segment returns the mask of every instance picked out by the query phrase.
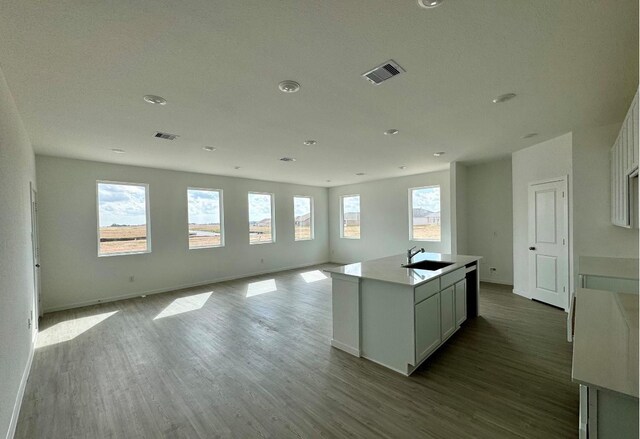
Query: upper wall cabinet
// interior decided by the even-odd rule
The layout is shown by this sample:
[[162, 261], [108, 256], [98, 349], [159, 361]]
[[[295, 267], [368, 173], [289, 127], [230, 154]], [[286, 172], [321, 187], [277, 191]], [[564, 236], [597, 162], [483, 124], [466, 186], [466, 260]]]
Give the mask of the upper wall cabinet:
[[611, 166], [611, 189], [612, 193], [611, 212], [612, 224], [619, 226], [629, 228], [633, 226], [637, 228], [637, 224], [633, 224], [633, 214], [632, 209], [637, 208], [637, 200], [633, 199], [634, 185], [638, 175], [639, 138], [638, 115], [638, 93], [636, 93], [619, 134], [610, 152]]

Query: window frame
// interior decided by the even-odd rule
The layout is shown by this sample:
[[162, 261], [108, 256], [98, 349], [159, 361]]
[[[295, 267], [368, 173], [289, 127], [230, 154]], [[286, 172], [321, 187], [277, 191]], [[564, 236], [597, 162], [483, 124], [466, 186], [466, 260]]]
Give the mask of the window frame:
[[[408, 188], [408, 203], [409, 237], [409, 241], [424, 242], [442, 242], [442, 189], [440, 184], [435, 184], [431, 185]], [[420, 239], [414, 237], [413, 228], [413, 191], [423, 189], [430, 189], [431, 188], [438, 188], [440, 197], [439, 198], [440, 212], [441, 216], [440, 229], [440, 239]]]
[[[270, 192], [248, 191], [247, 194], [247, 224], [249, 227], [249, 231], [248, 236], [250, 245], [273, 244], [276, 242], [276, 229], [275, 224], [276, 220], [275, 207], [275, 194]], [[262, 195], [269, 195], [271, 203], [271, 241], [257, 242], [251, 242], [251, 236], [250, 229], [251, 225], [250, 216], [250, 210], [249, 197], [251, 194]]]
[[[310, 241], [315, 239], [315, 223], [314, 219], [315, 215], [314, 208], [314, 200], [313, 196], [307, 195], [294, 195], [292, 201], [293, 201], [294, 213], [293, 217], [294, 221], [294, 242], [299, 242]], [[295, 198], [308, 198], [310, 201], [310, 238], [302, 238], [300, 239], [296, 238], [296, 232], [295, 217], [296, 219], [295, 210]]]
[[[150, 191], [148, 183], [138, 183], [107, 180], [96, 180], [96, 198], [96, 214], [97, 226], [96, 230], [97, 234], [97, 254], [99, 258], [104, 257], [120, 256], [135, 255], [148, 254], [152, 252], [151, 230], [150, 211]], [[100, 204], [99, 185], [102, 184], [109, 184], [133, 186], [145, 187], [145, 210], [146, 232], [146, 241], [147, 247], [145, 251], [122, 252], [105, 254], [100, 254]]]
[[[362, 232], [361, 227], [362, 229], [361, 204], [361, 194], [346, 194], [340, 196], [340, 239], [348, 239], [357, 240], [361, 239]], [[344, 218], [344, 199], [351, 197], [358, 197], [359, 213], [360, 217], [359, 228], [359, 233], [357, 237], [353, 237], [345, 236], [344, 231], [345, 233]]]
[[[224, 213], [223, 190], [221, 189], [207, 188], [187, 186], [187, 246], [188, 250], [195, 250], [216, 248], [220, 248], [225, 247]], [[219, 204], [220, 226], [220, 245], [212, 245], [197, 247], [190, 247], [189, 236], [189, 190], [214, 192], [218, 192], [219, 196], [218, 202]]]

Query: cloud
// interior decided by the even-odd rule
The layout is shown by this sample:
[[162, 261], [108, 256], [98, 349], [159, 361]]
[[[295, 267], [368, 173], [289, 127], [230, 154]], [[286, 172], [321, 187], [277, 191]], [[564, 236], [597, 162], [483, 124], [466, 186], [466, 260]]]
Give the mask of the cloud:
[[131, 225], [146, 224], [146, 187], [142, 186], [121, 184], [105, 183], [98, 183], [99, 220], [100, 226], [107, 226], [114, 223]]
[[271, 196], [268, 194], [261, 194], [251, 193], [248, 195], [249, 213], [249, 221], [261, 221], [262, 219], [266, 219], [271, 218]]
[[294, 197], [294, 214], [296, 217], [301, 216], [307, 214], [311, 212], [311, 198], [305, 197]]
[[430, 187], [412, 190], [412, 200], [413, 208], [420, 208], [428, 210], [434, 212], [440, 212], [441, 209], [440, 204], [440, 189], [440, 186]]
[[218, 191], [189, 189], [188, 192], [188, 222], [194, 224], [220, 224], [220, 195]]
[[343, 198], [343, 212], [346, 213], [356, 212], [360, 212], [360, 197], [358, 196], [348, 196]]

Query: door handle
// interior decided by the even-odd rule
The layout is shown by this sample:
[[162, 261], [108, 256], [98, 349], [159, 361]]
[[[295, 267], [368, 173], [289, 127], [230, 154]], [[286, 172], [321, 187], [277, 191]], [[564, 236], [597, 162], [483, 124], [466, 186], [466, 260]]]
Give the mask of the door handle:
[[536, 250], [536, 247], [529, 247], [529, 250]]
[[35, 264], [36, 269], [37, 268], [40, 268], [40, 264]]

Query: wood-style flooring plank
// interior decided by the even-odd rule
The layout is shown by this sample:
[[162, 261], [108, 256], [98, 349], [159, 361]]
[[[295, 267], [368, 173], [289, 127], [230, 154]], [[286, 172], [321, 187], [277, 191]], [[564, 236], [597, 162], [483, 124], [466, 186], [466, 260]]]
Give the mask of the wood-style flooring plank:
[[[480, 317], [471, 320], [409, 378], [330, 347], [331, 329], [331, 280], [327, 278], [307, 283], [301, 273], [322, 270], [321, 266], [115, 302], [45, 315], [19, 420], [16, 438], [361, 438], [577, 438], [578, 387], [571, 382], [571, 345], [565, 341], [566, 313], [515, 295], [505, 285], [481, 284]], [[156, 319], [170, 310], [183, 312]]]

